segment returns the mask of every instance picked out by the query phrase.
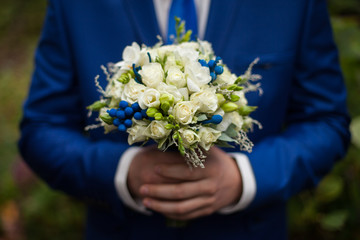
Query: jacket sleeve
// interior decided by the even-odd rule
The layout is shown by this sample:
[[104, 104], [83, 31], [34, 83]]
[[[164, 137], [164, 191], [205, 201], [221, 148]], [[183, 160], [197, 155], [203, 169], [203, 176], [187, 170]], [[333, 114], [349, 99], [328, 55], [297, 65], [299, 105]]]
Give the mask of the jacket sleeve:
[[127, 145], [106, 140], [92, 141], [84, 135], [84, 130], [86, 113], [80, 95], [79, 87], [74, 72], [75, 65], [68, 40], [68, 36], [61, 18], [61, 9], [57, 4], [61, 1], [50, 1], [41, 38], [35, 56], [35, 66], [28, 98], [24, 105], [24, 114], [21, 126], [21, 138], [19, 142], [19, 148], [24, 159], [33, 170], [52, 187], [63, 191], [71, 195], [87, 201], [109, 206], [114, 209], [117, 214], [122, 215], [122, 204], [119, 199], [114, 186], [114, 177], [118, 162], [122, 153], [126, 150]]
[[346, 92], [338, 60], [337, 50], [334, 43], [325, 0], [310, 0], [308, 6], [297, 56], [294, 75], [292, 81], [291, 97], [285, 122], [286, 127], [284, 131], [278, 135], [265, 138], [256, 144], [252, 153], [248, 154], [254, 171], [257, 187], [257, 192], [255, 198], [249, 208], [255, 208], [275, 202], [284, 202], [304, 188], [316, 185], [324, 175], [330, 171], [335, 161], [344, 156], [349, 142], [350, 135], [348, 131], [349, 120], [346, 108]]

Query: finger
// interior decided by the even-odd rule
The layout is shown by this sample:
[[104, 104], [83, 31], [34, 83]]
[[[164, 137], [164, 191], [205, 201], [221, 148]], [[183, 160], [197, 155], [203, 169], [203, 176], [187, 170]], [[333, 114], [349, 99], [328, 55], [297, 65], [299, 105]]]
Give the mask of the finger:
[[152, 198], [146, 198], [143, 200], [143, 204], [148, 208], [163, 214], [165, 215], [180, 216], [184, 216], [199, 209], [211, 206], [215, 201], [214, 197], [199, 197], [195, 198], [192, 198], [187, 200], [179, 201], [164, 201]]
[[178, 220], [189, 220], [201, 217], [204, 217], [212, 214], [215, 212], [213, 208], [211, 207], [204, 207], [206, 208], [201, 208], [189, 213], [180, 215], [178, 214], [174, 214], [164, 215], [167, 217], [171, 219]]
[[189, 166], [182, 162], [183, 163], [160, 164], [156, 165], [155, 168], [155, 172], [164, 177], [171, 178], [184, 181], [191, 181], [198, 180], [204, 178], [204, 173], [205, 169], [190, 169]]
[[202, 196], [210, 196], [214, 195], [216, 191], [216, 187], [207, 180], [203, 180], [201, 181], [186, 182], [175, 184], [147, 184], [140, 187], [140, 192], [143, 197], [150, 197], [159, 199], [176, 200], [180, 200]]

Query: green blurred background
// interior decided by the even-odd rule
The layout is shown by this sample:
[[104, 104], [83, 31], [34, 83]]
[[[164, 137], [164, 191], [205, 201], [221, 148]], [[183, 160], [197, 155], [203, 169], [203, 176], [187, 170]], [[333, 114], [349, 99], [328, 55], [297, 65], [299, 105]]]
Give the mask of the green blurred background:
[[[0, 11], [0, 148], [0, 240], [33, 239], [82, 239], [84, 208], [81, 203], [60, 193], [51, 190], [43, 183], [36, 178], [20, 160], [16, 146], [16, 142], [19, 137], [18, 123], [21, 117], [21, 109], [22, 103], [27, 93], [33, 65], [33, 54], [40, 32], [47, 2], [43, 0], [2, 0]], [[288, 206], [289, 214], [290, 239], [360, 239], [360, 0], [329, 0], [329, 9], [331, 14], [335, 37], [340, 52], [341, 62], [348, 90], [348, 104], [353, 121], [351, 129], [353, 136], [353, 140], [346, 158], [335, 166], [333, 170], [319, 185], [317, 189], [303, 192], [292, 198]]]

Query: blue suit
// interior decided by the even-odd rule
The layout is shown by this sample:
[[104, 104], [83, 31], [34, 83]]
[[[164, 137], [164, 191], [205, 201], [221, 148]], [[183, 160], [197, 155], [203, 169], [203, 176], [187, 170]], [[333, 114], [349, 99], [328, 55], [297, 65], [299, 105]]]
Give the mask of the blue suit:
[[[217, 214], [191, 221], [187, 228], [179, 229], [167, 228], [163, 216], [156, 214], [150, 217], [136, 213], [124, 206], [116, 193], [114, 185], [114, 175], [120, 156], [128, 147], [126, 134], [119, 133], [104, 135], [101, 129], [83, 133], [84, 126], [94, 123], [94, 117], [88, 119], [85, 107], [99, 98], [93, 79], [97, 74], [101, 74], [100, 65], [120, 61], [123, 48], [134, 41], [151, 46], [157, 42], [156, 35], [160, 35], [152, 1], [128, 0], [94, 0], [90, 1], [50, 0], [44, 27], [35, 57], [36, 65], [28, 98], [25, 104], [19, 145], [22, 155], [31, 168], [52, 187], [84, 200], [88, 205], [86, 239], [202, 239], [286, 239], [286, 201], [293, 195], [305, 188], [316, 185], [319, 181], [345, 153], [349, 139], [348, 127], [349, 121], [346, 108], [346, 94], [328, 17], [325, 0], [282, 0], [264, 1], [256, 0], [228, 1], [212, 0], [205, 39], [212, 42], [216, 55], [221, 56], [232, 71], [240, 75], [254, 58], [261, 57], [253, 72], [263, 75], [262, 86], [264, 93], [260, 98], [256, 93], [248, 93], [249, 104], [260, 107], [252, 116], [263, 124], [263, 129], [254, 131], [249, 137], [256, 143], [253, 152], [248, 155], [256, 177], [257, 192], [254, 200], [246, 210], [226, 216]], [[100, 81], [104, 87], [107, 81], [102, 77]]]

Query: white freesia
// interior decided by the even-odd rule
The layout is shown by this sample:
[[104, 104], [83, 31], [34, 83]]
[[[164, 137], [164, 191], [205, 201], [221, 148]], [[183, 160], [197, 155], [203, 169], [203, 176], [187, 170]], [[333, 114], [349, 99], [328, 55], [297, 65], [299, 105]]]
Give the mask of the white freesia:
[[129, 83], [126, 84], [121, 95], [121, 99], [126, 101], [132, 104], [138, 101], [139, 96], [146, 90], [146, 87], [144, 85], [140, 84], [137, 83], [134, 79], [130, 79]]
[[229, 69], [225, 66], [224, 67], [224, 72], [221, 74], [217, 76], [216, 82], [219, 84], [226, 84], [230, 85], [234, 84], [237, 78], [237, 76], [236, 75], [231, 73]]
[[164, 45], [157, 49], [157, 53], [159, 57], [163, 59], [166, 55], [172, 54], [172, 52], [174, 52], [176, 48], [176, 46], [174, 45]]
[[135, 42], [133, 42], [131, 46], [126, 46], [122, 54], [122, 57], [124, 61], [125, 62], [132, 65], [133, 63], [137, 64], [140, 57], [140, 46]]
[[161, 66], [161, 64], [154, 62], [153, 62], [143, 66], [139, 73], [140, 74], [142, 78], [142, 82], [148, 87], [156, 88], [156, 86], [163, 82], [164, 78], [164, 72]]
[[200, 63], [198, 62], [194, 62], [194, 63], [186, 65], [185, 68], [185, 72], [187, 79], [187, 86], [190, 92], [198, 92], [202, 86], [204, 86], [210, 82], [211, 80], [210, 71], [208, 67], [202, 67]]
[[199, 112], [208, 113], [214, 113], [218, 108], [218, 99], [216, 95], [216, 89], [214, 88], [207, 88], [203, 90], [202, 90], [191, 95], [190, 100], [194, 102], [199, 105]]
[[175, 54], [172, 54], [167, 56], [164, 68], [165, 72], [169, 70], [172, 67], [182, 67], [180, 66], [176, 63], [176, 59], [174, 55]]
[[200, 139], [197, 133], [190, 129], [184, 128], [180, 128], [179, 131], [181, 138], [182, 138], [184, 147], [188, 148], [192, 145], [198, 142], [199, 142]]
[[173, 95], [175, 104], [176, 103], [180, 101], [181, 99], [182, 101], [182, 95], [180, 91], [175, 86], [171, 85], [167, 85], [167, 84], [163, 82], [159, 84], [156, 89], [161, 93], [159, 94], [163, 94], [165, 93]]
[[165, 127], [168, 123], [164, 121], [153, 120], [148, 126], [145, 130], [144, 133], [146, 136], [156, 140], [161, 139], [168, 136], [170, 134], [171, 130], [166, 129]]
[[144, 133], [147, 127], [146, 124], [146, 122], [142, 121], [137, 121], [136, 124], [133, 125], [133, 127], [127, 129], [127, 133], [129, 134], [128, 139], [129, 146], [130, 145], [137, 142], [142, 142], [146, 140], [147, 138], [147, 137]]
[[190, 101], [181, 101], [183, 102], [178, 102], [175, 106], [173, 110], [173, 114], [177, 122], [182, 124], [187, 125], [191, 123], [195, 114], [199, 107], [199, 106]]
[[156, 108], [160, 106], [160, 102], [159, 97], [160, 99], [160, 94], [157, 90], [152, 88], [147, 88], [139, 97], [138, 102], [141, 109], [146, 109], [151, 107], [155, 107]]
[[213, 51], [211, 43], [210, 43], [206, 41], [199, 41], [199, 48], [201, 53], [201, 57], [202, 57], [207, 61], [211, 60], [210, 59], [209, 56], [214, 55], [214, 51]]
[[167, 74], [166, 81], [167, 84], [176, 86], [178, 88], [182, 88], [186, 86], [186, 81], [185, 74], [181, 71], [179, 67], [173, 66], [171, 66], [168, 70]]
[[207, 151], [208, 151], [213, 144], [213, 143], [217, 141], [221, 134], [221, 131], [216, 130], [212, 128], [206, 127], [201, 127], [199, 130], [198, 135], [200, 139], [199, 145]]
[[184, 47], [178, 46], [174, 52], [176, 59], [176, 60], [181, 61], [184, 65], [188, 64], [191, 64], [197, 62], [199, 56], [199, 52], [189, 47]]
[[107, 85], [106, 90], [106, 94], [109, 96], [116, 97], [114, 98], [120, 99], [124, 88], [124, 85], [120, 82], [116, 80], [114, 80], [113, 83], [113, 85]]

